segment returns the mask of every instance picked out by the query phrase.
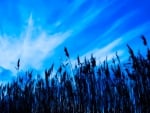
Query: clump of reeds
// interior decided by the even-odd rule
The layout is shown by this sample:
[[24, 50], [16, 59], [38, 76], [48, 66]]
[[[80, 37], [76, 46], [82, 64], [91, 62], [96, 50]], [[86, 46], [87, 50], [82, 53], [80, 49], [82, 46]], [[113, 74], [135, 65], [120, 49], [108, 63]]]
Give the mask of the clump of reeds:
[[[145, 57], [141, 54], [136, 54], [132, 48], [128, 44], [127, 46], [129, 53], [130, 60], [126, 64], [123, 68], [120, 58], [116, 52], [116, 57], [112, 59], [112, 64], [108, 63], [107, 58], [104, 62], [99, 65], [97, 65], [95, 57], [92, 54], [90, 59], [86, 59], [83, 61], [81, 61], [78, 55], [77, 60], [76, 73], [75, 73], [70, 60], [70, 56], [67, 48], [64, 48], [64, 52], [70, 63], [71, 74], [68, 72], [66, 66], [60, 65], [54, 77], [51, 77], [54, 66], [54, 64], [51, 65], [50, 68], [45, 70], [45, 80], [38, 75], [37, 79], [33, 78], [33, 72], [31, 71], [26, 72], [27, 79], [25, 81], [24, 77], [18, 76], [18, 78], [11, 83], [5, 84], [0, 84], [0, 113], [89, 113], [87, 112], [94, 113], [109, 113], [107, 112], [114, 113], [149, 113], [150, 111], [149, 104], [150, 106], [150, 50], [147, 43], [146, 38], [142, 36], [143, 43], [147, 48], [147, 56]], [[20, 64], [20, 60], [18, 60], [17, 68], [19, 71]], [[72, 75], [74, 81], [68, 76]], [[114, 75], [114, 77], [110, 76]]]

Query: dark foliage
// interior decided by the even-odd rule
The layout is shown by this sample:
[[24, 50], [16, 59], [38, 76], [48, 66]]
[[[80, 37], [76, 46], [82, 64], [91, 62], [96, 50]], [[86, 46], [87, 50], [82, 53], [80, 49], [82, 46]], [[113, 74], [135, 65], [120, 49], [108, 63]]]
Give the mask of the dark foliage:
[[[73, 80], [69, 75], [68, 71], [67, 71], [69, 67], [60, 65], [54, 77], [51, 76], [55, 64], [51, 64], [50, 68], [45, 70], [45, 80], [38, 76], [37, 79], [32, 78], [33, 74], [31, 70], [26, 73], [27, 79], [26, 81], [23, 77], [18, 76], [18, 78], [10, 84], [0, 84], [0, 113], [150, 113], [150, 59], [150, 49], [147, 47], [147, 56], [145, 57], [140, 54], [136, 55], [132, 49], [128, 44], [127, 46], [129, 50], [130, 59], [123, 67], [117, 53], [116, 54], [116, 58], [112, 58], [113, 64], [112, 62], [111, 67], [106, 59], [102, 64], [98, 65], [96, 63], [96, 59], [91, 54], [91, 59], [89, 60], [85, 58], [84, 62], [81, 62], [79, 56], [77, 58], [78, 65], [73, 70]], [[66, 47], [64, 51], [67, 57], [69, 58], [69, 54]], [[144, 40], [144, 45], [147, 45], [146, 38], [142, 36], [143, 42]], [[18, 60], [18, 70], [20, 65], [20, 60]], [[114, 75], [114, 77], [111, 76]]]

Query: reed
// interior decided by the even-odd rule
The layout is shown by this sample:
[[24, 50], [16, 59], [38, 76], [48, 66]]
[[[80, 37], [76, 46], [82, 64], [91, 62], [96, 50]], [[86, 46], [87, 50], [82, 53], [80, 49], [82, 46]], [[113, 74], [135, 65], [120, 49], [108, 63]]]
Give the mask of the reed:
[[[147, 56], [145, 57], [141, 54], [136, 54], [132, 48], [128, 44], [129, 56], [130, 60], [123, 64], [128, 64], [123, 66], [123, 65], [117, 53], [116, 52], [116, 57], [112, 58], [112, 63], [107, 62], [107, 56], [105, 61], [99, 65], [97, 65], [96, 60], [92, 54], [90, 59], [86, 59], [83, 61], [81, 61], [78, 55], [77, 60], [77, 64], [76, 69], [71, 68], [73, 75], [74, 82], [67, 77], [72, 75], [68, 73], [67, 68], [61, 64], [60, 65], [54, 77], [51, 77], [54, 66], [54, 64], [51, 65], [50, 68], [45, 70], [45, 80], [39, 76], [35, 79], [32, 71], [26, 72], [27, 80], [24, 79], [24, 77], [18, 76], [18, 78], [11, 83], [5, 84], [0, 84], [0, 113], [72, 113], [120, 113], [149, 113], [150, 111], [150, 75], [150, 50], [147, 43], [146, 39], [143, 35], [142, 38], [143, 43], [146, 47], [147, 51]], [[64, 51], [66, 56], [70, 61], [70, 56], [68, 51], [65, 46]], [[20, 66], [20, 61], [18, 59], [18, 70]], [[59, 76], [60, 80], [56, 77]], [[75, 70], [77, 70], [75, 74]], [[112, 74], [114, 77], [112, 78]]]

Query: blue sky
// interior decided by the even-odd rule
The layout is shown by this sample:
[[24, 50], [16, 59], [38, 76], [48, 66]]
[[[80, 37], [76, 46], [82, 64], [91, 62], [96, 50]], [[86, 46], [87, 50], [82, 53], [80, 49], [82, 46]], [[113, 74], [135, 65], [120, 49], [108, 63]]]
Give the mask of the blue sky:
[[10, 79], [16, 72], [15, 68], [18, 57], [21, 59], [21, 70], [35, 69], [41, 72], [45, 69], [49, 67], [51, 63], [55, 62], [58, 63], [65, 59], [64, 51], [63, 50], [65, 45], [68, 49], [73, 63], [77, 56], [77, 55], [81, 55], [81, 59], [85, 57], [89, 57], [92, 52], [98, 61], [104, 60], [107, 55], [109, 60], [114, 56], [116, 51], [117, 51], [122, 60], [127, 58], [127, 51], [126, 44], [129, 43], [132, 47], [136, 49], [143, 48], [141, 41], [139, 38], [142, 33], [147, 37], [148, 42], [150, 37], [150, 14], [149, 12], [150, 8], [150, 4], [149, 0], [126, 0], [122, 1], [118, 0], [0, 0], [0, 67], [0, 81], [5, 81]]

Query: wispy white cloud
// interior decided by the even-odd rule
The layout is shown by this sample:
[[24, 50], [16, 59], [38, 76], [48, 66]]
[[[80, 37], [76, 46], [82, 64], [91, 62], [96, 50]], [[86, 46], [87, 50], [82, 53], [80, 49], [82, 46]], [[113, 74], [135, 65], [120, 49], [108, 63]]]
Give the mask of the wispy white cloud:
[[37, 29], [33, 22], [32, 16], [31, 15], [28, 21], [28, 24], [25, 30], [21, 33], [20, 37], [15, 38], [7, 35], [0, 36], [0, 45], [1, 43], [0, 53], [2, 57], [0, 59], [0, 63], [2, 67], [9, 69], [15, 72], [15, 68], [16, 64], [18, 58], [21, 58], [21, 66], [23, 69], [27, 69], [27, 67], [32, 67], [36, 69], [40, 69], [42, 67], [43, 63], [42, 61], [46, 58], [51, 56], [51, 55], [55, 49], [57, 47], [62, 43], [70, 36], [71, 32], [71, 31], [60, 32], [51, 34], [49, 34], [45, 31], [43, 30], [39, 30], [37, 34], [39, 34], [34, 36], [33, 38], [33, 34]]
[[[83, 14], [78, 12], [81, 7], [81, 10], [83, 6], [81, 6], [87, 2], [88, 1], [82, 0], [79, 0], [75, 1], [71, 4], [67, 4], [69, 5], [65, 7], [65, 11], [61, 18], [54, 23], [55, 28], [56, 27], [60, 27], [60, 26], [64, 29], [70, 29], [74, 32], [73, 33], [72, 35], [76, 35], [77, 34], [83, 30], [90, 25], [93, 20], [94, 22], [94, 19], [102, 13], [106, 11], [109, 6], [114, 5], [112, 4], [116, 1], [109, 2], [105, 1], [98, 3], [100, 2], [93, 1], [89, 1], [89, 5], [87, 9], [88, 10], [85, 10]], [[71, 25], [70, 25], [67, 23], [71, 23]], [[100, 4], [99, 6], [96, 4]], [[78, 13], [78, 15], [75, 14]], [[67, 9], [67, 14], [66, 12]], [[73, 17], [74, 16], [76, 17]]]
[[144, 22], [144, 23], [135, 27], [121, 35], [122, 39], [123, 39], [123, 43], [127, 43], [128, 42], [134, 38], [137, 37], [137, 38], [141, 35], [147, 33], [145, 32], [149, 32], [150, 26], [149, 28], [150, 24], [150, 21], [146, 22]]
[[[41, 20], [35, 23], [31, 14], [29, 18], [24, 26], [24, 29], [18, 38], [11, 35], [7, 34], [0, 35], [0, 65], [5, 68], [9, 69], [15, 72], [15, 66], [18, 58], [21, 58], [21, 68], [25, 69], [28, 67], [32, 67], [36, 69], [41, 69], [43, 65], [45, 59], [51, 57], [58, 46], [65, 42], [68, 37], [78, 35], [85, 37], [88, 35], [93, 36], [87, 31], [84, 35], [79, 33], [83, 30], [93, 24], [93, 22], [100, 23], [96, 27], [102, 30], [100, 21], [105, 21], [106, 26], [110, 26], [109, 30], [105, 30], [103, 34], [99, 34], [99, 38], [95, 37], [91, 43], [89, 39], [89, 43], [87, 45], [83, 45], [86, 49], [88, 45], [88, 49], [82, 51], [83, 55], [81, 55], [81, 58], [87, 57], [90, 58], [90, 55], [93, 53], [97, 60], [103, 60], [107, 57], [109, 61], [115, 54], [117, 49], [119, 55], [125, 54], [125, 50], [120, 47], [126, 43], [141, 33], [149, 30], [150, 22], [148, 22], [138, 26], [131, 25], [133, 29], [122, 29], [119, 31], [117, 30], [125, 26], [129, 27], [131, 26], [127, 24], [132, 22], [130, 20], [136, 19], [135, 15], [138, 13], [136, 10], [132, 11], [127, 9], [128, 10], [125, 14], [124, 11], [118, 11], [120, 7], [125, 6], [121, 1], [121, 3], [117, 0], [100, 2], [94, 1], [89, 0], [88, 7], [89, 8], [83, 7], [86, 4], [87, 0], [77, 0], [67, 3], [66, 6], [61, 5], [61, 6], [54, 5], [50, 5], [51, 9], [49, 11], [43, 10], [45, 6], [40, 7], [41, 12], [45, 13], [44, 16], [35, 11], [34, 14]], [[21, 5], [19, 5], [19, 15], [21, 19], [21, 24], [23, 24], [26, 19], [26, 17], [31, 10], [37, 7], [30, 8], [28, 7], [24, 7]], [[55, 19], [55, 17], [50, 17], [55, 11], [55, 9], [60, 9], [60, 17]], [[106, 24], [105, 17], [110, 18], [110, 24]], [[75, 38], [73, 40], [69, 39], [71, 46], [71, 43], [77, 42]], [[115, 37], [117, 33], [119, 34], [120, 32], [125, 33], [120, 36]], [[121, 12], [123, 16], [119, 17], [121, 15], [116, 13]], [[110, 9], [113, 5], [116, 9]], [[85, 10], [80, 14], [79, 10]], [[81, 41], [88, 40], [87, 38], [81, 40]], [[118, 19], [114, 20], [113, 16]], [[49, 21], [47, 18], [50, 18], [50, 23]], [[43, 30], [48, 28], [50, 30]], [[42, 25], [45, 28], [41, 28]], [[92, 28], [91, 31], [95, 31]], [[80, 54], [80, 50], [76, 50], [79, 52]], [[98, 21], [97, 17], [100, 19]], [[49, 9], [49, 7], [45, 8]], [[34, 20], [38, 20], [37, 18]], [[18, 28], [14, 30], [18, 30]]]
[[104, 3], [106, 2], [102, 3], [99, 8], [95, 7], [95, 4], [91, 5], [91, 6], [84, 14], [84, 16], [83, 14], [79, 21], [75, 22], [76, 23], [72, 26], [71, 30], [72, 28], [74, 32], [74, 35], [80, 32], [87, 27], [88, 27], [89, 24], [99, 15], [107, 9], [105, 8], [107, 8], [114, 3], [112, 2], [107, 3], [109, 2]]
[[[87, 55], [90, 54], [94, 53], [93, 54], [96, 58], [100, 60], [104, 60], [106, 57], [107, 55], [108, 59], [109, 60], [112, 56], [113, 55], [115, 54], [115, 50], [114, 52], [115, 49], [119, 44], [122, 40], [123, 39], [119, 38], [113, 41], [114, 42], [109, 43], [103, 47], [101, 48], [97, 48], [87, 53]], [[120, 54], [122, 53], [120, 49], [119, 55]]]
[[[63, 14], [61, 18], [59, 19], [54, 23], [55, 27], [57, 27], [61, 25], [66, 21], [69, 19], [70, 19], [70, 18], [81, 6], [81, 5], [85, 3], [85, 0], [78, 0], [74, 1], [70, 4], [66, 4], [68, 5], [63, 8], [66, 10], [62, 11]], [[67, 10], [67, 14], [66, 12]]]
[[[99, 61], [102, 61], [106, 60], [106, 55], [107, 57], [108, 62], [110, 60], [115, 56], [115, 51], [116, 53], [115, 49], [118, 45], [119, 47], [119, 44], [122, 40], [122, 38], [119, 38], [117, 39], [112, 42], [101, 48], [97, 48], [93, 49], [82, 55], [81, 55], [80, 59], [81, 57], [81, 61], [84, 61], [85, 56], [88, 60], [89, 59], [91, 58], [91, 54], [93, 54], [93, 55], [99, 63]], [[118, 55], [121, 56], [124, 52], [124, 51], [120, 49], [121, 50], [117, 50]], [[73, 64], [75, 64], [76, 60], [74, 60], [76, 59], [72, 60]]]
[[132, 11], [130, 12], [125, 15], [124, 15], [116, 20], [116, 21], [112, 23], [111, 27], [103, 34], [102, 35], [101, 37], [106, 37], [112, 35], [116, 32], [122, 27], [130, 23], [128, 23], [129, 21], [128, 20], [135, 16], [137, 13], [137, 11]]
[[[115, 57], [115, 52], [117, 51], [119, 56], [121, 57], [122, 61], [126, 60], [127, 58], [127, 53], [126, 44], [130, 41], [134, 39], [136, 39], [135, 40], [140, 37], [140, 35], [147, 33], [149, 31], [150, 21], [144, 23], [134, 27], [132, 29], [128, 29], [123, 35], [122, 33], [119, 37], [121, 38], [116, 39], [116, 37], [114, 37], [114, 33], [117, 32], [117, 28], [118, 30], [120, 26], [124, 26], [121, 24], [125, 23], [126, 25], [126, 21], [132, 17], [138, 12], [135, 11], [130, 13], [120, 18], [112, 24], [112, 27], [107, 31], [94, 41], [85, 46], [91, 47], [91, 50], [90, 50], [82, 56], [83, 59], [86, 55], [86, 57], [90, 58], [90, 54], [91, 56], [92, 52], [97, 59], [102, 61], [106, 59], [106, 55], [108, 60], [111, 60], [114, 55]], [[139, 42], [138, 40], [134, 42], [132, 43], [134, 44]], [[103, 46], [99, 46], [97, 45], [102, 44], [103, 42]], [[137, 45], [136, 47], [138, 47]], [[107, 38], [108, 37], [110, 38]]]
[[[116, 40], [116, 35], [121, 32], [117, 31], [121, 29], [121, 27], [122, 27], [128, 24], [129, 21], [128, 20], [132, 18], [132, 16], [133, 18], [135, 14], [136, 16], [137, 12], [135, 11], [131, 11], [133, 12], [128, 13], [125, 15], [119, 18], [114, 22], [113, 21], [112, 25], [108, 28], [109, 29], [104, 32], [105, 33], [99, 34], [99, 37], [92, 41], [92, 43], [87, 46], [94, 46], [92, 45], [99, 46], [99, 44], [105, 44], [109, 42], [114, 40], [115, 38]], [[99, 42], [101, 43], [96, 43]], [[120, 37], [122, 37], [121, 35]]]
[[[81, 60], [85, 59], [83, 58], [85, 57], [90, 58], [92, 53], [95, 56], [98, 61], [104, 61], [106, 58], [107, 55], [107, 60], [111, 60], [115, 55], [116, 51], [120, 57], [122, 61], [126, 60], [128, 56], [127, 55], [128, 50], [124, 48], [126, 48], [126, 44], [130, 41], [134, 39], [135, 39], [139, 38], [141, 34], [144, 34], [148, 32], [149, 31], [150, 21], [146, 22], [145, 23], [135, 27], [127, 31], [123, 34], [122, 34], [118, 37], [121, 37], [114, 40], [114, 37], [113, 40], [109, 43], [105, 44], [104, 46], [98, 47], [95, 45], [99, 43], [95, 43], [94, 49], [92, 45], [90, 50], [86, 53], [81, 56]], [[123, 20], [129, 19], [127, 18], [131, 16], [132, 15], [128, 15], [121, 19], [116, 22], [110, 29], [110, 30], [103, 35], [105, 36], [109, 34], [113, 34], [114, 30], [118, 28], [117, 27], [125, 21]], [[133, 42], [133, 44], [138, 44], [139, 41], [137, 39], [137, 43]], [[73, 60], [74, 63], [77, 60]], [[100, 40], [102, 39], [99, 39], [96, 41]], [[110, 36], [111, 38], [111, 35]]]
[[[148, 31], [149, 30], [150, 22], [147, 22], [134, 28], [121, 35], [120, 38], [117, 39], [113, 41], [107, 45], [100, 49], [95, 49], [87, 53], [87, 55], [91, 53], [95, 53], [95, 55], [97, 58], [104, 59], [105, 59], [107, 55], [109, 60], [110, 58], [111, 60], [112, 56], [114, 56], [116, 51], [118, 51], [118, 55], [122, 56], [124, 53], [124, 56], [128, 57], [126, 55], [127, 52], [126, 49], [121, 49], [124, 48], [125, 48], [127, 43], [134, 38], [134, 40], [136, 36], [137, 38], [141, 36], [140, 35]], [[125, 47], [122, 47], [123, 46]]]

